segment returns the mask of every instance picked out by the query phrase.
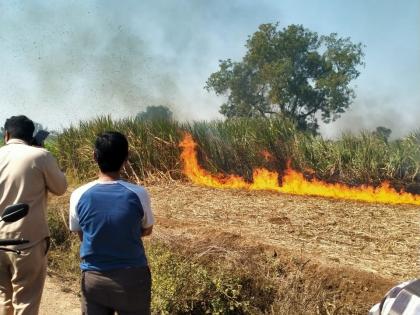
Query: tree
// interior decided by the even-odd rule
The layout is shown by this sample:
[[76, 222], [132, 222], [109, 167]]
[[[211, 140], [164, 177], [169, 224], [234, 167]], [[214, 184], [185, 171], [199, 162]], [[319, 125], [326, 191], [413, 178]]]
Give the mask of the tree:
[[353, 90], [348, 84], [360, 75], [356, 67], [363, 64], [363, 56], [362, 45], [352, 43], [349, 38], [339, 38], [335, 32], [325, 37], [320, 35], [305, 28], [301, 25], [291, 25], [278, 31], [278, 24], [260, 24], [258, 31], [248, 38], [246, 45], [247, 51], [241, 62], [234, 62], [230, 59], [220, 61], [219, 70], [208, 77], [205, 88], [209, 91], [213, 91], [218, 95], [227, 95], [227, 101], [220, 107], [220, 112], [227, 117], [243, 117], [268, 116], [280, 114], [290, 117], [296, 121], [301, 128], [310, 128], [314, 130], [318, 128], [317, 116], [327, 123], [336, 119], [348, 108], [355, 95]]
[[373, 131], [373, 135], [374, 135], [379, 138], [383, 140], [384, 142], [388, 143], [389, 138], [392, 132], [392, 130], [386, 127], [382, 126], [378, 126], [374, 132]]
[[44, 127], [41, 123], [34, 122], [34, 126], [35, 128], [34, 133], [35, 135], [38, 131], [43, 130], [48, 131], [48, 129], [45, 125]]
[[136, 119], [143, 120], [172, 120], [173, 116], [173, 114], [171, 110], [166, 106], [158, 105], [160, 106], [148, 106], [145, 111], [141, 112], [136, 115]]

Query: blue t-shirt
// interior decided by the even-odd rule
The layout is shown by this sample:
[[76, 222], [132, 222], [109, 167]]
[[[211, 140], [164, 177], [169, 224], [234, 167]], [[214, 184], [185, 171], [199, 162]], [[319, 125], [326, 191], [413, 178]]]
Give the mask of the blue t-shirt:
[[141, 237], [141, 230], [153, 226], [154, 220], [150, 205], [150, 199], [148, 193], [143, 187], [120, 180], [111, 182], [91, 182], [75, 190], [72, 194], [70, 202], [70, 230], [83, 232], [83, 239], [80, 250], [81, 261], [81, 270], [90, 270], [101, 271], [134, 267], [148, 266]]

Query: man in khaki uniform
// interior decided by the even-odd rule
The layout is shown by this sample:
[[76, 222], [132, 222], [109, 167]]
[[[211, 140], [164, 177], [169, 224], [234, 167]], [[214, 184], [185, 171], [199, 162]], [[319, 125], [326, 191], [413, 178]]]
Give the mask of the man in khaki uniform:
[[0, 251], [0, 315], [27, 315], [38, 314], [39, 307], [45, 280], [47, 263], [46, 254], [48, 247], [49, 231], [46, 218], [47, 195], [48, 191], [56, 195], [61, 195], [65, 193], [67, 186], [65, 175], [60, 170], [54, 157], [45, 149], [31, 145], [34, 128], [33, 122], [24, 116], [13, 116], [5, 122], [5, 145], [0, 148], [0, 214], [8, 204], [25, 203], [29, 205], [29, 211], [26, 217], [14, 223], [0, 223], [0, 237], [9, 239], [18, 238], [28, 239], [29, 243], [18, 247], [21, 252], [20, 256], [14, 253]]

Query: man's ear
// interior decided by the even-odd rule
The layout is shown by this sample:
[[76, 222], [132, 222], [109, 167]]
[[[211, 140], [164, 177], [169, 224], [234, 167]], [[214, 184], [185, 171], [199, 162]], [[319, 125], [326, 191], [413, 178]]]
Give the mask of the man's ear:
[[8, 131], [5, 131], [4, 136], [4, 140], [6, 144], [10, 139], [10, 135]]

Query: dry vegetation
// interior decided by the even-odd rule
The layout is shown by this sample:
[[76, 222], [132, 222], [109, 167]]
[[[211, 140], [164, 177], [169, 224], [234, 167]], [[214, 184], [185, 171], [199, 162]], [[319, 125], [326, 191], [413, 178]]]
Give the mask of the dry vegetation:
[[192, 239], [206, 233], [210, 236], [216, 231], [237, 235], [246, 241], [289, 250], [327, 265], [342, 265], [365, 271], [376, 273], [394, 279], [402, 279], [418, 276], [416, 266], [418, 255], [417, 250], [420, 238], [417, 232], [418, 226], [418, 206], [394, 206], [352, 202], [319, 198], [286, 195], [268, 192], [259, 192], [211, 189], [173, 182], [169, 184], [150, 187], [155, 209], [161, 228], [170, 229], [172, 236], [178, 232], [185, 236], [190, 233]]
[[[178, 145], [184, 131], [189, 131], [197, 142], [200, 164], [211, 172], [235, 173], [250, 179], [253, 168], [262, 166], [272, 170], [282, 171], [290, 159], [294, 168], [326, 181], [346, 183], [350, 185], [367, 184], [376, 185], [383, 180], [390, 180], [396, 189], [405, 188], [412, 192], [420, 192], [420, 131], [415, 132], [404, 138], [391, 141], [367, 131], [354, 135], [346, 135], [334, 141], [298, 131], [294, 125], [283, 119], [244, 119], [186, 124], [170, 121], [139, 121], [132, 119], [116, 121], [103, 117], [65, 130], [48, 145], [70, 177], [76, 182], [84, 182], [94, 178], [97, 171], [91, 156], [92, 143], [95, 135], [105, 130], [118, 130], [128, 135], [130, 146], [130, 159], [123, 175], [137, 182], [147, 179], [157, 220], [154, 236], [145, 242], [153, 277], [153, 311], [160, 314], [366, 314], [370, 306], [379, 301], [388, 288], [398, 282], [417, 276], [417, 247], [420, 239], [417, 226], [418, 210], [415, 206], [394, 206], [295, 196], [266, 192], [216, 190], [196, 186], [178, 180], [183, 178]], [[78, 239], [66, 229], [68, 196], [53, 199], [49, 217], [53, 240], [50, 268], [78, 291]], [[265, 149], [274, 157], [268, 162], [260, 153]], [[163, 181], [150, 182], [155, 176], [165, 177]]]
[[[272, 193], [208, 189], [177, 181], [167, 181], [148, 185], [157, 219], [155, 234], [147, 243], [147, 249], [154, 275], [154, 305], [156, 312], [171, 314], [201, 314], [207, 311], [218, 314], [366, 314], [369, 307], [380, 299], [386, 290], [396, 282], [416, 276], [417, 245], [420, 241], [417, 232], [417, 209], [413, 206], [392, 206], [341, 201], [318, 198], [293, 196]], [[77, 291], [77, 240], [66, 234], [63, 229], [53, 225], [53, 235], [57, 240], [52, 255], [52, 269], [65, 274]], [[55, 199], [50, 210], [57, 214], [67, 207], [68, 196]], [[51, 223], [63, 221], [59, 214]], [[66, 250], [65, 259], [59, 248]]]
[[[294, 169], [304, 172], [310, 169], [310, 174], [325, 181], [346, 183], [350, 185], [368, 184], [377, 185], [384, 180], [389, 180], [398, 189], [405, 188], [412, 192], [420, 192], [420, 131], [416, 131], [406, 137], [390, 141], [372, 132], [363, 131], [356, 135], [346, 134], [334, 141], [300, 131], [293, 123], [284, 118], [268, 119], [232, 119], [224, 121], [198, 122], [187, 124], [174, 121], [140, 121], [133, 119], [115, 120], [105, 117], [100, 117], [92, 121], [80, 122], [79, 126], [65, 129], [50, 146], [67, 173], [79, 180], [85, 181], [97, 175], [91, 152], [92, 144], [97, 134], [106, 130], [117, 130], [126, 134], [129, 140], [131, 153], [126, 171], [127, 175], [133, 179], [146, 179], [150, 174], [163, 173], [177, 179], [182, 178], [182, 166], [179, 158], [180, 150], [178, 145], [185, 132], [190, 132], [199, 146], [198, 150], [201, 166], [212, 172], [233, 173], [251, 179], [254, 167], [264, 167], [281, 173], [290, 160]], [[268, 161], [261, 154], [263, 150], [269, 152], [273, 158]]]

